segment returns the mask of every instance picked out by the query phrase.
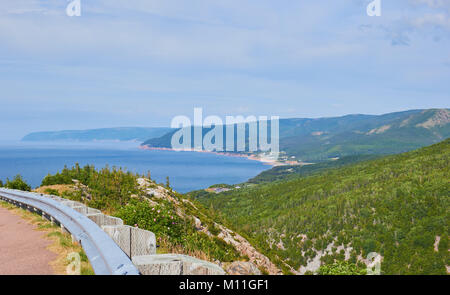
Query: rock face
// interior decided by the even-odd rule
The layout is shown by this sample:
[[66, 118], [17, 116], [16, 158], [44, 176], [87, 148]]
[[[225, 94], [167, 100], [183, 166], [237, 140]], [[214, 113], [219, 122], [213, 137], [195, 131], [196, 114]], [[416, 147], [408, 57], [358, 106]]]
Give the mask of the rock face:
[[[440, 109], [442, 110], [437, 110], [433, 116], [426, 121], [420, 124], [417, 124], [416, 127], [421, 127], [429, 129], [434, 127], [437, 126], [443, 126], [449, 123], [450, 123], [450, 111], [446, 109]], [[425, 110], [423, 113], [426, 112]]]
[[174, 203], [177, 204], [179, 203], [176, 199], [171, 196], [169, 190], [161, 186], [154, 184], [151, 183], [148, 179], [142, 178], [138, 178], [137, 181], [140, 188], [144, 190], [147, 195], [153, 197], [157, 199], [164, 199]]
[[73, 184], [74, 182], [74, 187], [75, 191], [81, 191], [82, 199], [89, 200], [89, 201], [92, 200], [92, 196], [90, 192], [89, 187], [83, 184], [78, 180], [74, 179], [72, 179]]
[[157, 255], [151, 255], [137, 256], [133, 257], [132, 262], [139, 270], [144, 275], [224, 275], [225, 271], [217, 265], [212, 263], [194, 258], [189, 256], [177, 254], [161, 254]]
[[275, 275], [282, 274], [282, 272], [276, 265], [271, 262], [269, 258], [264, 255], [256, 250], [247, 240], [238, 234], [228, 229], [221, 225], [216, 224], [216, 226], [220, 228], [221, 231], [218, 237], [222, 239], [229, 244], [233, 245], [236, 249], [244, 255], [248, 256], [250, 261], [256, 265], [265, 269], [271, 275]]
[[227, 273], [231, 275], [261, 275], [261, 271], [252, 263], [250, 262], [246, 262], [236, 261], [232, 263], [226, 268]]

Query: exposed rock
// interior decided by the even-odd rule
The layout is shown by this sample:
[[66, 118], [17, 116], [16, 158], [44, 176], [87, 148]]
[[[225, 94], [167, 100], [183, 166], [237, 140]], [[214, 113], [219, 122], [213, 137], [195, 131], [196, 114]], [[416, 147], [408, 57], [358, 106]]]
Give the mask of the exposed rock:
[[435, 114], [430, 118], [426, 121], [422, 123], [416, 125], [417, 127], [421, 127], [429, 129], [434, 127], [437, 126], [442, 126], [447, 124], [450, 123], [450, 111], [446, 109], [440, 109], [442, 110], [437, 110]]
[[[335, 243], [336, 239], [335, 239], [323, 250], [319, 251], [313, 248], [312, 249], [316, 254], [315, 258], [309, 259], [308, 260], [306, 266], [301, 266], [298, 271], [293, 273], [304, 275], [308, 271], [312, 272], [316, 272], [320, 267], [322, 263], [321, 262], [321, 258], [324, 256], [333, 254], [333, 248], [335, 247]], [[346, 248], [344, 245], [340, 245], [336, 247], [336, 253], [338, 253], [342, 251], [340, 250], [344, 250], [345, 260], [346, 260], [350, 259], [351, 253], [351, 252], [353, 248], [348, 246]], [[308, 238], [304, 235], [298, 235], [302, 237], [302, 239], [306, 240]], [[303, 256], [306, 253], [302, 253]]]
[[175, 204], [179, 204], [179, 201], [173, 197], [172, 197], [168, 189], [150, 182], [148, 179], [142, 178], [138, 178], [137, 181], [141, 189], [144, 190], [147, 196], [152, 197], [159, 199], [164, 199], [174, 203]]
[[389, 125], [383, 125], [385, 126], [381, 126], [381, 127], [370, 130], [367, 134], [379, 134], [383, 133], [391, 128], [391, 126]]
[[270, 275], [282, 274], [282, 271], [274, 264], [264, 255], [256, 250], [246, 239], [221, 225], [217, 224], [216, 225], [221, 231], [217, 237], [221, 238], [229, 244], [233, 245], [242, 255], [246, 255], [252, 263], [256, 265], [265, 269]]
[[199, 231], [203, 232], [208, 235], [211, 236], [212, 236], [211, 232], [209, 232], [208, 227], [203, 225], [200, 219], [195, 216], [192, 216], [192, 217], [194, 221], [196, 230]]
[[92, 200], [92, 195], [91, 195], [89, 187], [83, 184], [78, 180], [74, 179], [72, 179], [72, 181], [74, 184], [74, 190], [77, 191], [81, 191], [81, 193], [82, 199], [89, 200], [89, 201]]
[[439, 250], [440, 236], [436, 236], [435, 238], [434, 249], [435, 252], [438, 252]]
[[283, 250], [285, 250], [284, 244], [282, 240], [280, 239], [279, 243], [276, 245], [278, 249]]
[[226, 268], [226, 272], [231, 275], [261, 275], [261, 272], [253, 263], [249, 262], [236, 261], [232, 263]]

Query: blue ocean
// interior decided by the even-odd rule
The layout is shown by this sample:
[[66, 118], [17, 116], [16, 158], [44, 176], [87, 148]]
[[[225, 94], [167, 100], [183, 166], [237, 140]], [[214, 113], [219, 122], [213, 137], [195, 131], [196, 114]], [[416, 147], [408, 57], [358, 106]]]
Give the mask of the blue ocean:
[[71, 167], [77, 162], [81, 165], [93, 165], [97, 168], [102, 168], [106, 165], [120, 167], [136, 173], [145, 174], [150, 171], [153, 179], [160, 183], [165, 183], [165, 178], [169, 176], [171, 185], [175, 190], [182, 193], [205, 188], [218, 183], [234, 184], [243, 182], [271, 167], [250, 159], [204, 153], [151, 150], [141, 150], [138, 143], [123, 142], [93, 143], [34, 143], [12, 142], [0, 142], [0, 179], [4, 181], [8, 178], [11, 179], [19, 173], [33, 187], [38, 187], [45, 176], [50, 173], [55, 173], [63, 169], [64, 165]]

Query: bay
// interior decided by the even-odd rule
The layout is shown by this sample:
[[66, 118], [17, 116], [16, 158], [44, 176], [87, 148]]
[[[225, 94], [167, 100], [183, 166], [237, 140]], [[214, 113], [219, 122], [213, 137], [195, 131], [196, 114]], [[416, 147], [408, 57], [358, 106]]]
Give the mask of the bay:
[[89, 164], [94, 166], [98, 169], [108, 166], [122, 167], [126, 170], [145, 175], [150, 170], [153, 179], [160, 183], [164, 183], [168, 175], [172, 188], [182, 193], [205, 188], [218, 183], [234, 184], [243, 182], [265, 170], [271, 167], [262, 163], [244, 158], [204, 153], [155, 150], [141, 150], [137, 142], [109, 142], [87, 143], [35, 143], [13, 142], [0, 142], [0, 178], [4, 183], [7, 178], [11, 179], [19, 173], [33, 187], [38, 187], [45, 175], [55, 173], [63, 169], [66, 164], [69, 168], [78, 162], [82, 166]]

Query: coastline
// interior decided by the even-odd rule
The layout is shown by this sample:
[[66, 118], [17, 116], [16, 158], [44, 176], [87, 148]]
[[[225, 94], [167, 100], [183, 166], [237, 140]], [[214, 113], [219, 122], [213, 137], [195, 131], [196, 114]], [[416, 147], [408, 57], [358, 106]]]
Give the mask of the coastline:
[[206, 153], [225, 156], [233, 157], [246, 158], [250, 160], [262, 162], [265, 165], [274, 166], [272, 167], [287, 165], [283, 163], [275, 160], [273, 160], [261, 158], [255, 155], [240, 154], [225, 152], [219, 152], [209, 151], [190, 149], [177, 149], [169, 148], [155, 147], [151, 147], [143, 145], [141, 145], [138, 149], [149, 150], [174, 151], [176, 151]]

